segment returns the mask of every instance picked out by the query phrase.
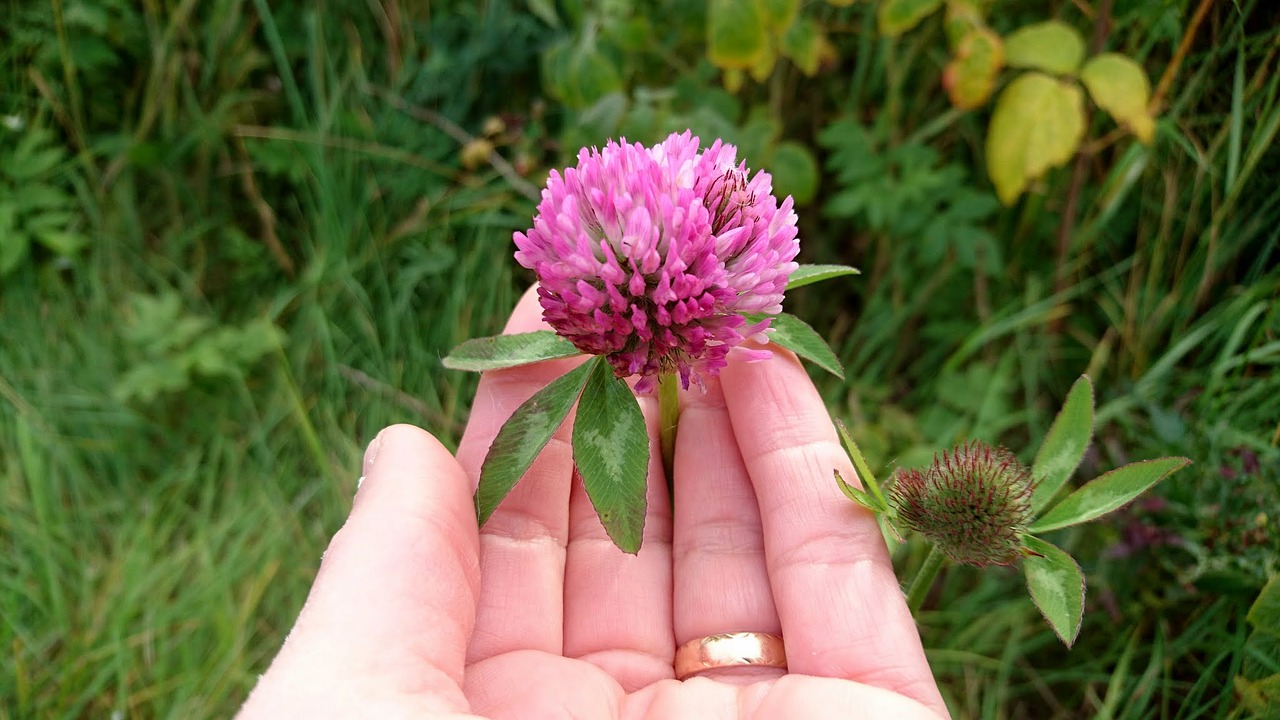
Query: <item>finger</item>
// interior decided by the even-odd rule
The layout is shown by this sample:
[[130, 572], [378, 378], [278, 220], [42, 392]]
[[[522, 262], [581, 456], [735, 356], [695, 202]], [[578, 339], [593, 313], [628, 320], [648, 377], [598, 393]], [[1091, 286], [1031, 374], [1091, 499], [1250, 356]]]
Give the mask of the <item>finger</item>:
[[[674, 607], [675, 638], [677, 645], [693, 639], [725, 632], [749, 631], [779, 633], [781, 628], [771, 592], [767, 570], [759, 510], [753, 488], [734, 435], [720, 382], [710, 377], [705, 394], [696, 389], [683, 393], [674, 462], [675, 491], [673, 541]], [[717, 679], [736, 678], [745, 682], [783, 674], [781, 670], [753, 668], [728, 668], [704, 674]]]
[[580, 481], [574, 481], [570, 503], [570, 529], [564, 588], [565, 617], [564, 634], [564, 655], [589, 661], [614, 676], [627, 693], [673, 674], [674, 641], [672, 636], [671, 507], [660, 456], [656, 398], [649, 396], [639, 398], [646, 422], [651, 452], [648, 470], [647, 509], [641, 550], [634, 556], [620, 551], [608, 537]]
[[[467, 477], [450, 453], [436, 439], [418, 428], [401, 425], [384, 429], [367, 452], [365, 476], [350, 516], [328, 547], [308, 600], [286, 645], [245, 708], [245, 717], [291, 717], [319, 702], [327, 703], [326, 715], [347, 702], [364, 702], [363, 707], [375, 707], [381, 698], [417, 697], [424, 711], [457, 712], [468, 709], [461, 687], [467, 641], [472, 627], [479, 579], [475, 519]], [[290, 708], [288, 713], [274, 713], [274, 709]]]
[[845, 478], [856, 478], [819, 395], [795, 356], [774, 346], [772, 360], [730, 363], [721, 379], [733, 428], [754, 486], [762, 518], [768, 569], [792, 672], [856, 680], [904, 694], [945, 713], [944, 706], [927, 663], [912, 616], [908, 610], [876, 521], [869, 512], [850, 503], [837, 489], [831, 472], [837, 468]]
[[[480, 530], [481, 591], [477, 611], [477, 622], [468, 653], [469, 664], [506, 652], [528, 649], [560, 654], [562, 647], [564, 570], [572, 464], [570, 441], [572, 413], [522, 478]], [[522, 403], [547, 384], [581, 362], [581, 358], [540, 363], [485, 373], [479, 384], [468, 424], [458, 450], [458, 459], [475, 485], [478, 481], [483, 459], [500, 428]], [[516, 306], [505, 330], [508, 334], [546, 329], [537, 300], [536, 287], [530, 289]]]

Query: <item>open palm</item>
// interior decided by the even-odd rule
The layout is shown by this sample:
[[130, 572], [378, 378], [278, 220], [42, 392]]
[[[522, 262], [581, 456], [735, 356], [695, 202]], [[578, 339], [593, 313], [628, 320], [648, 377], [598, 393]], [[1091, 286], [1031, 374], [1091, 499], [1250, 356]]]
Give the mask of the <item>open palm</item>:
[[[684, 393], [674, 465], [673, 505], [657, 451], [656, 401], [641, 397], [651, 436], [649, 503], [642, 551], [633, 557], [613, 547], [573, 471], [568, 421], [485, 526], [477, 531], [471, 495], [486, 450], [500, 427], [521, 402], [573, 365], [571, 359], [489, 373], [482, 379], [456, 460], [428, 433], [406, 426], [387, 428], [367, 451], [364, 482], [349, 519], [329, 547], [310, 597], [287, 643], [242, 711], [241, 717], [514, 718], [934, 718], [947, 715], [873, 517], [845, 500], [832, 481], [832, 470], [854, 477], [817, 393], [794, 357], [780, 350], [771, 361], [732, 364], [706, 390]], [[674, 649], [685, 640], [730, 631], [771, 632], [785, 637], [788, 669], [725, 668], [680, 682], [673, 677]], [[540, 330], [539, 310], [531, 292], [517, 308], [506, 331]]]

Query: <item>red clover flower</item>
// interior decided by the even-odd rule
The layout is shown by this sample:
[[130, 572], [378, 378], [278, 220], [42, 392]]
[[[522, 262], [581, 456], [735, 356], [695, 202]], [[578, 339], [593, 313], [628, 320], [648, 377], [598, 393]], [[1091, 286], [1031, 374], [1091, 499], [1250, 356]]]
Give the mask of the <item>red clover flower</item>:
[[[736, 149], [718, 140], [700, 152], [700, 139], [686, 130], [653, 147], [611, 141], [602, 149], [581, 150], [576, 168], [551, 173], [529, 232], [515, 232], [516, 260], [536, 273], [545, 320], [584, 353], [606, 356], [616, 376], [641, 375], [637, 392], [652, 391], [660, 374], [678, 373], [683, 387], [717, 375], [726, 364], [728, 352], [748, 338], [763, 342], [771, 319], [746, 316], [779, 314], [787, 280], [796, 267], [799, 239], [791, 196], [779, 203], [772, 193], [771, 176], [762, 170], [751, 177], [745, 163], [736, 163]], [[768, 358], [768, 350], [741, 350], [749, 360]]]
[[903, 525], [920, 533], [937, 546], [952, 561], [981, 567], [993, 564], [1008, 565], [1023, 556], [1023, 539], [1032, 514], [1030, 501], [1032, 492], [1031, 472], [1006, 448], [994, 448], [976, 441], [943, 452], [925, 469], [897, 470], [890, 492], [890, 501]]

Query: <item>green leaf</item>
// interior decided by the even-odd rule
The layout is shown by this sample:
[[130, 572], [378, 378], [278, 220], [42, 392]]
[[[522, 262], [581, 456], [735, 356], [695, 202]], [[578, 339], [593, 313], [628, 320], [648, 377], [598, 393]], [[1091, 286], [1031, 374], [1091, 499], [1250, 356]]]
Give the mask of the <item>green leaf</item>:
[[468, 340], [455, 347], [441, 362], [448, 369], [478, 372], [506, 368], [548, 360], [575, 356], [581, 353], [570, 341], [549, 330], [485, 337]]
[[613, 60], [597, 48], [594, 33], [586, 33], [578, 38], [566, 38], [546, 50], [542, 57], [542, 73], [547, 90], [555, 97], [574, 109], [586, 108], [608, 95], [623, 89], [622, 77]]
[[1091, 379], [1086, 374], [1075, 382], [1040, 447], [1033, 464], [1032, 473], [1035, 484], [1032, 499], [1032, 510], [1037, 513], [1049, 503], [1078, 467], [1091, 440], [1094, 420], [1094, 403]]
[[1149, 110], [1151, 88], [1144, 68], [1127, 56], [1115, 53], [1103, 53], [1089, 60], [1081, 71], [1081, 80], [1096, 104], [1104, 109], [1120, 124], [1126, 127], [1144, 144], [1151, 144], [1154, 133], [1154, 119]]
[[1128, 503], [1162, 479], [1189, 464], [1190, 459], [1182, 457], [1167, 457], [1132, 463], [1111, 471], [1086, 484], [1067, 497], [1032, 524], [1031, 531], [1039, 533], [1083, 523], [1100, 517]]
[[710, 0], [707, 10], [707, 54], [712, 63], [721, 68], [747, 70], [757, 66], [769, 50], [768, 38], [763, 14], [758, 3], [750, 0]]
[[809, 325], [795, 316], [785, 313], [775, 315], [753, 314], [747, 316], [748, 322], [755, 323], [767, 317], [773, 318], [770, 326], [774, 331], [768, 335], [770, 341], [797, 354], [840, 378], [844, 378], [843, 369], [838, 358], [819, 334]]
[[499, 430], [483, 462], [475, 499], [478, 521], [483, 524], [524, 474], [563, 422], [582, 390], [591, 368], [603, 364], [603, 358], [597, 358], [572, 370], [553, 381], [522, 404]]
[[878, 15], [879, 30], [883, 34], [890, 37], [896, 37], [910, 30], [926, 17], [937, 10], [942, 4], [942, 0], [882, 0], [879, 6]]
[[818, 23], [812, 19], [806, 17], [794, 21], [779, 40], [779, 52], [792, 61], [807, 76], [815, 76], [825, 60], [834, 60], [834, 49]]
[[839, 277], [861, 274], [858, 269], [842, 265], [802, 264], [791, 274], [786, 288], [788, 291], [808, 285]]
[[835, 424], [842, 444], [854, 465], [856, 471], [864, 486], [869, 488], [879, 507], [888, 509], [889, 505], [880, 486], [859, 447], [843, 422], [837, 420]]
[[961, 109], [974, 109], [984, 104], [994, 90], [996, 78], [1003, 64], [1004, 52], [1000, 37], [988, 28], [982, 27], [971, 31], [958, 42], [953, 60], [948, 64], [943, 74], [943, 84], [954, 106]]
[[586, 491], [608, 535], [622, 551], [634, 554], [640, 550], [645, 519], [649, 450], [649, 439], [644, 418], [636, 398], [626, 383], [614, 375], [609, 365], [601, 359], [596, 361], [582, 393], [573, 430], [574, 459]]
[[1034, 603], [1062, 641], [1069, 647], [1074, 643], [1082, 623], [1085, 592], [1085, 579], [1078, 565], [1069, 554], [1053, 545], [1037, 538], [1028, 536], [1024, 540], [1026, 548], [1035, 554], [1024, 559], [1024, 571], [1029, 591]]
[[833, 471], [838, 486], [846, 497], [863, 507], [875, 513], [879, 514], [887, 511], [887, 507], [880, 504], [875, 497], [864, 491], [858, 488], [853, 486], [845, 481], [838, 470]]
[[783, 141], [776, 146], [769, 160], [769, 171], [772, 175], [774, 188], [778, 196], [792, 195], [795, 205], [799, 206], [809, 204], [816, 194], [819, 178], [819, 170], [817, 162], [808, 148], [794, 141]]
[[987, 135], [986, 154], [989, 175], [1002, 202], [1008, 205], [1014, 202], [1030, 181], [1040, 177], [1049, 169], [1063, 164], [1073, 157], [1083, 137], [1085, 129], [1082, 92], [1073, 84], [1065, 83], [1038, 72], [1028, 72], [1015, 79], [1002, 92], [995, 105]]
[[1280, 574], [1270, 580], [1260, 593], [1248, 611], [1246, 619], [1254, 628], [1258, 632], [1280, 637]]
[[[754, 0], [758, 3], [765, 23], [769, 30], [776, 35], [782, 35], [792, 25], [799, 11], [800, 0]], [[751, 0], [741, 0], [745, 4], [753, 1]]]
[[1060, 21], [1050, 20], [1021, 28], [1006, 37], [1004, 42], [1006, 63], [1011, 67], [1034, 69], [1062, 75], [1074, 75], [1079, 68], [1085, 54], [1085, 42], [1076, 29]]

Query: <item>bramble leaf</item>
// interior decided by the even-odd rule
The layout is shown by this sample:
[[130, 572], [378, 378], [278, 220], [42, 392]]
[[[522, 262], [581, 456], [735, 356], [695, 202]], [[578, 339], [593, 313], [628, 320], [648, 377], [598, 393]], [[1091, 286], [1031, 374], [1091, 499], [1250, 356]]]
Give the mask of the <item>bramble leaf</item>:
[[961, 109], [974, 109], [984, 104], [994, 89], [996, 78], [1003, 64], [1004, 52], [1001, 38], [988, 28], [982, 27], [969, 32], [957, 44], [954, 57], [943, 72], [943, 84], [954, 106]]
[[580, 398], [573, 430], [573, 451], [576, 468], [589, 498], [606, 531], [616, 546], [625, 552], [635, 554], [641, 547], [645, 519], [649, 453], [649, 439], [644, 418], [636, 398], [627, 384], [615, 376], [610, 366], [601, 358], [594, 363]]
[[1093, 388], [1090, 378], [1086, 374], [1074, 383], [1038, 451], [1032, 467], [1032, 476], [1035, 483], [1031, 504], [1034, 512], [1038, 512], [1045, 507], [1068, 480], [1079, 465], [1091, 440], [1094, 420]]
[[1149, 110], [1151, 88], [1145, 71], [1142, 66], [1127, 56], [1115, 53], [1103, 53], [1089, 60], [1081, 70], [1080, 78], [1095, 103], [1106, 111], [1120, 124], [1126, 127], [1144, 144], [1151, 144], [1154, 133], [1154, 120]]
[[1164, 478], [1189, 464], [1190, 460], [1184, 457], [1166, 457], [1132, 463], [1113, 470], [1085, 484], [1052, 508], [1032, 524], [1031, 531], [1039, 533], [1083, 523], [1098, 518], [1123, 506]]
[[994, 108], [987, 136], [986, 153], [988, 172], [1000, 200], [1007, 205], [1012, 204], [1032, 180], [1038, 178], [1051, 168], [1062, 165], [1073, 157], [1085, 132], [1082, 93], [1075, 84], [1065, 83], [1038, 72], [1028, 72], [1015, 79], [1001, 93]]
[[571, 357], [582, 353], [570, 341], [549, 330], [502, 335], [470, 339], [456, 346], [441, 362], [448, 369], [478, 372], [506, 368], [553, 359]]
[[1024, 573], [1032, 600], [1058, 636], [1069, 648], [1074, 642], [1081, 628], [1085, 594], [1085, 579], [1078, 565], [1069, 554], [1053, 545], [1037, 538], [1028, 536], [1024, 540], [1027, 549], [1036, 554], [1024, 558]]
[[926, 17], [938, 9], [942, 4], [943, 0], [882, 0], [879, 6], [878, 15], [879, 30], [883, 34], [890, 37], [896, 37], [910, 30]]
[[524, 474], [563, 422], [582, 390], [592, 367], [603, 365], [608, 367], [602, 358], [598, 357], [577, 367], [553, 381], [520, 405], [498, 432], [483, 462], [475, 500], [478, 521], [483, 526], [500, 503]]
[[1020, 28], [1005, 38], [1005, 60], [1010, 67], [1034, 69], [1062, 75], [1074, 75], [1079, 68], [1085, 54], [1085, 43], [1077, 30], [1071, 26], [1055, 19]]

